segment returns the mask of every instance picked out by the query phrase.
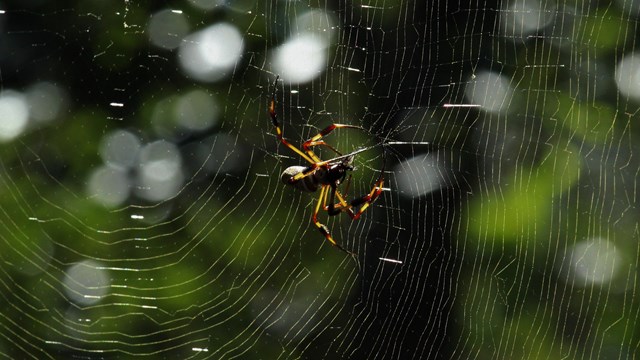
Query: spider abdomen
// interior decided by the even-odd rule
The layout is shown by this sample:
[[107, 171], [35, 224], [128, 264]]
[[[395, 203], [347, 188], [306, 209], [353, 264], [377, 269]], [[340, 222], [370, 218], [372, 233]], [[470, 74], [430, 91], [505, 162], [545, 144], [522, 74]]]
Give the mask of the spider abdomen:
[[[294, 166], [289, 167], [282, 173], [281, 178], [282, 182], [288, 185], [290, 185], [302, 191], [309, 192], [315, 192], [319, 186], [326, 185], [339, 185], [344, 178], [347, 171], [353, 168], [342, 163], [338, 163], [327, 166], [314, 167]], [[307, 172], [311, 172], [303, 177], [295, 179], [296, 175]]]
[[298, 180], [292, 180], [295, 176], [309, 169], [308, 167], [302, 166], [290, 166], [281, 174], [281, 179], [284, 184], [290, 185], [302, 191], [309, 192], [315, 192], [321, 182], [317, 176], [317, 172], [309, 176], [306, 176]]

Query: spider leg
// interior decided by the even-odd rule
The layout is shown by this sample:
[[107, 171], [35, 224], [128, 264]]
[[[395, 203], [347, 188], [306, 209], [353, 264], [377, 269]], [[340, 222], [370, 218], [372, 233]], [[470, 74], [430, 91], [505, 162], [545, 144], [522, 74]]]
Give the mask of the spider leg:
[[[350, 186], [351, 178], [352, 180], [352, 176], [350, 173], [346, 183], [344, 190], [345, 194], [347, 194]], [[339, 195], [340, 195], [339, 191], [338, 194]]]
[[331, 191], [329, 200], [329, 204], [327, 207], [326, 202], [326, 200], [323, 204], [324, 209], [326, 210], [329, 216], [334, 216], [340, 214], [343, 210], [341, 203], [336, 204], [335, 202], [335, 198], [337, 193], [338, 192], [337, 187], [335, 184], [331, 184]]
[[[342, 212], [346, 212], [353, 218], [354, 214], [352, 208], [353, 206], [350, 204], [345, 200], [345, 196], [342, 195], [340, 191], [336, 191], [336, 192], [335, 196], [338, 198], [338, 202], [333, 205], [334, 209], [339, 209], [341, 213]], [[329, 211], [328, 207], [327, 207], [326, 211]]]
[[320, 161], [320, 158], [312, 151], [311, 147], [320, 145], [328, 147], [340, 155], [341, 155], [337, 150], [323, 141], [322, 138], [330, 133], [334, 130], [340, 128], [350, 128], [364, 130], [362, 127], [352, 125], [344, 124], [332, 124], [327, 127], [311, 138], [303, 143], [302, 146], [303, 150], [309, 155], [309, 157], [317, 161]]
[[379, 196], [383, 192], [384, 178], [384, 171], [386, 164], [386, 153], [383, 148], [382, 159], [383, 163], [377, 180], [372, 190], [367, 194], [359, 198], [354, 199], [350, 203], [350, 207], [355, 208], [359, 208], [357, 212], [349, 211], [348, 213], [353, 220], [358, 219], [361, 215]]
[[[318, 141], [316, 141], [309, 144], [308, 143], [308, 147], [317, 146], [323, 146], [327, 147], [334, 152], [339, 156], [340, 156], [344, 155], [332, 146], [328, 144], [322, 140]], [[307, 150], [307, 152], [310, 152], [310, 150]], [[312, 154], [315, 155], [315, 153]]]
[[307, 161], [313, 164], [315, 159], [306, 154], [301, 150], [296, 147], [292, 144], [287, 141], [283, 136], [283, 132], [281, 128], [280, 124], [277, 118], [276, 105], [276, 94], [278, 77], [277, 76], [273, 86], [273, 91], [270, 102], [268, 107], [270, 116], [273, 124], [276, 129], [276, 134], [281, 143], [282, 143], [300, 156]]
[[[356, 254], [345, 249], [333, 239], [327, 226], [323, 224], [318, 221], [317, 216], [320, 210], [322, 204], [326, 204], [328, 193], [329, 185], [321, 186], [319, 197], [312, 217], [312, 221], [317, 228], [320, 232], [331, 244], [339, 249], [344, 252], [354, 257]], [[336, 191], [335, 187], [332, 187], [331, 192], [333, 197]]]
[[[324, 210], [328, 212], [329, 216], [333, 216], [345, 211], [351, 212], [351, 206], [346, 202], [345, 198], [341, 193], [336, 187], [337, 186], [333, 185], [333, 189], [330, 200], [329, 205], [324, 204]], [[349, 175], [344, 191], [347, 194], [349, 188], [352, 176]], [[338, 202], [336, 203], [335, 199], [337, 196]]]
[[[359, 219], [361, 215], [379, 196], [383, 192], [382, 188], [384, 183], [384, 179], [381, 175], [380, 177], [369, 194], [363, 196], [355, 199], [350, 202], [350, 207], [348, 213], [353, 220]], [[357, 208], [359, 207], [358, 211], [354, 212], [351, 208]]]
[[[353, 221], [359, 219], [362, 214], [379, 196], [383, 192], [384, 178], [384, 171], [386, 160], [386, 156], [383, 160], [383, 165], [378, 179], [369, 193], [359, 198], [357, 198], [348, 203], [346, 201], [339, 191], [336, 190], [335, 195], [338, 199], [339, 203], [331, 205], [325, 209], [331, 214], [332, 209], [347, 213]], [[347, 190], [350, 181], [350, 177], [347, 186]], [[359, 209], [356, 211], [352, 210], [355, 208]]]

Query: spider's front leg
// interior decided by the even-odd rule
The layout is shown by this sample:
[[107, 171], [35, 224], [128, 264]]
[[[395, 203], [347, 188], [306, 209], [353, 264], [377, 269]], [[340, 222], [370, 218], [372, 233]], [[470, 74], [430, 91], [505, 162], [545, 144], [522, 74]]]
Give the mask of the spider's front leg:
[[316, 146], [323, 146], [327, 147], [335, 152], [339, 155], [343, 155], [332, 146], [326, 143], [322, 138], [330, 133], [336, 129], [343, 128], [348, 128], [364, 130], [362, 127], [352, 125], [344, 124], [331, 124], [316, 135], [311, 138], [303, 143], [302, 147], [309, 157], [310, 157], [316, 161], [320, 161], [319, 157], [311, 150], [311, 147]]
[[271, 120], [276, 130], [276, 134], [281, 143], [283, 144], [299, 155], [307, 161], [312, 164], [316, 162], [301, 150], [296, 147], [292, 144], [287, 141], [283, 136], [283, 132], [281, 128], [277, 117], [276, 106], [276, 93], [278, 77], [276, 77], [273, 87], [273, 92], [269, 104], [268, 108]]

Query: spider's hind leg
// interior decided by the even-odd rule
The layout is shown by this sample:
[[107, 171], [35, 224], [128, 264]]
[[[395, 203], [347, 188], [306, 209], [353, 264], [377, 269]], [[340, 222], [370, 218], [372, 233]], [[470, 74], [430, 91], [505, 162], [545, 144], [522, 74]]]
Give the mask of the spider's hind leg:
[[[337, 186], [334, 184], [331, 185], [331, 191], [329, 199], [329, 205], [327, 206], [325, 201], [323, 205], [324, 208], [327, 212], [329, 216], [334, 216], [340, 214], [343, 210], [340, 203], [336, 204], [335, 201], [336, 194], [337, 190]], [[326, 201], [326, 196], [325, 199]]]
[[[334, 240], [327, 226], [323, 224], [318, 221], [317, 216], [320, 210], [321, 205], [325, 204], [327, 199], [328, 192], [329, 186], [323, 186], [320, 190], [320, 194], [317, 202], [316, 207], [312, 216], [312, 221], [317, 228], [320, 232], [331, 244], [339, 249], [344, 252], [352, 256], [356, 256], [356, 254], [343, 248], [343, 247]], [[335, 189], [331, 189], [333, 195]]]
[[[334, 216], [346, 211], [352, 213], [350, 205], [346, 201], [343, 195], [337, 190], [337, 186], [335, 184], [331, 186], [332, 188], [329, 200], [329, 205], [326, 204], [326, 200], [323, 204], [323, 209], [327, 212], [329, 216]], [[349, 174], [346, 185], [344, 192], [347, 193], [349, 188], [352, 176]], [[339, 200], [336, 203], [336, 197]]]
[[[359, 198], [353, 199], [350, 203], [350, 209], [349, 214], [353, 220], [359, 219], [363, 212], [379, 197], [383, 190], [384, 180], [384, 163], [379, 176], [371, 191], [367, 194]], [[352, 208], [359, 209], [354, 212]]]

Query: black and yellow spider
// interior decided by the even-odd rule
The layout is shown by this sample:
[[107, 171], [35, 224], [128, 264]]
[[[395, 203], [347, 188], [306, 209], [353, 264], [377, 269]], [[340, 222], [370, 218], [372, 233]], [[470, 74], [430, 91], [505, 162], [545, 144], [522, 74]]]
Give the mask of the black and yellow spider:
[[[332, 124], [321, 131], [316, 135], [303, 143], [300, 149], [290, 143], [285, 139], [277, 117], [276, 108], [276, 91], [278, 78], [275, 79], [273, 91], [269, 105], [269, 113], [278, 138], [281, 142], [309, 163], [307, 166], [290, 166], [281, 174], [281, 180], [286, 184], [294, 187], [299, 190], [307, 192], [314, 192], [319, 189], [320, 194], [312, 216], [312, 222], [332, 245], [351, 255], [356, 255], [345, 249], [333, 239], [327, 226], [318, 221], [318, 214], [322, 208], [330, 217], [342, 213], [348, 214], [352, 220], [357, 220], [362, 214], [379, 196], [383, 190], [384, 176], [384, 162], [379, 176], [372, 189], [368, 194], [347, 202], [345, 197], [338, 188], [348, 176], [344, 193], [347, 193], [351, 178], [350, 172], [354, 169], [353, 160], [358, 151], [344, 155], [332, 146], [324, 142], [322, 138], [336, 129], [347, 128], [365, 130], [358, 126], [339, 124]], [[336, 153], [338, 157], [328, 160], [322, 160], [311, 149], [315, 146], [324, 146]]]

